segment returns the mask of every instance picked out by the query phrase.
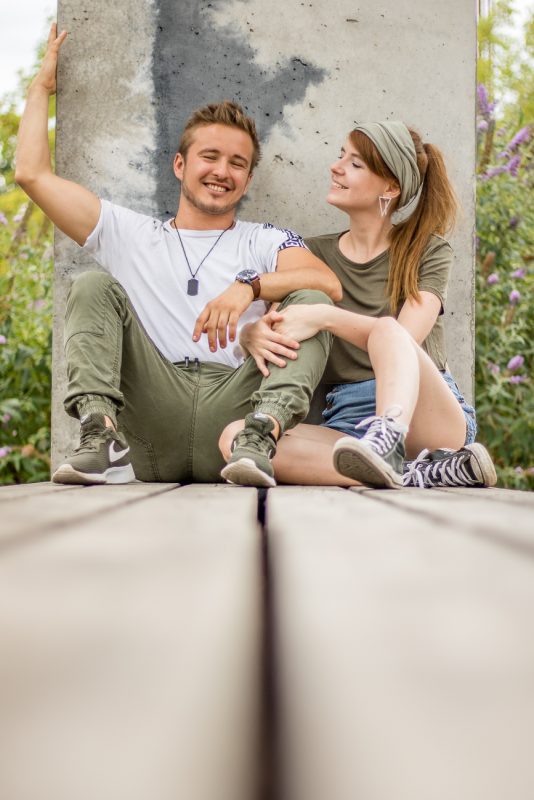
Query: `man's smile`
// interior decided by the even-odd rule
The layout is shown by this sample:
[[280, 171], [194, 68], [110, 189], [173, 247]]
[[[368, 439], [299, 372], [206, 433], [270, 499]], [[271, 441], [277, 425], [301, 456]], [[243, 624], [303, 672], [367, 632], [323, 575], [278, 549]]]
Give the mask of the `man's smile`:
[[208, 189], [215, 192], [220, 193], [224, 193], [231, 190], [230, 189], [230, 188], [219, 184], [211, 183], [204, 183], [203, 185]]

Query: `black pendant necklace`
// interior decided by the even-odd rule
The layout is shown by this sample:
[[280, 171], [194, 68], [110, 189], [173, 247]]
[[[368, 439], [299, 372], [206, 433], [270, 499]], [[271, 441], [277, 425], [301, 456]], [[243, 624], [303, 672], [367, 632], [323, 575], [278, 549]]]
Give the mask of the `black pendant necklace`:
[[187, 284], [187, 294], [190, 296], [195, 296], [198, 294], [199, 282], [196, 276], [204, 263], [208, 257], [212, 252], [226, 231], [233, 227], [234, 222], [220, 233], [216, 240], [199, 264], [194, 273], [192, 270], [178, 227], [176, 225], [176, 220], [174, 220], [174, 226], [180, 242], [186, 263], [191, 276]]

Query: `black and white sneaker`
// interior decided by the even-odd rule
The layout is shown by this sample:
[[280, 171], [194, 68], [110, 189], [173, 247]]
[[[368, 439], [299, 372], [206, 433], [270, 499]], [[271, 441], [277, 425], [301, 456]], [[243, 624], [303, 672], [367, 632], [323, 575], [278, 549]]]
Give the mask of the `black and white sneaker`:
[[369, 426], [361, 440], [350, 436], [339, 439], [333, 449], [333, 467], [341, 474], [368, 486], [384, 488], [401, 488], [403, 484], [402, 470], [405, 453], [405, 439], [408, 430], [407, 426], [397, 423], [395, 419], [401, 412], [400, 407], [393, 407], [385, 412], [384, 416], [376, 416], [368, 418], [359, 423], [356, 428]]
[[81, 419], [80, 446], [74, 450], [74, 454], [63, 463], [55, 472], [52, 477], [52, 481], [57, 483], [89, 485], [94, 484], [124, 484], [135, 480], [135, 474], [129, 458], [130, 449], [123, 435], [111, 428], [106, 427], [104, 414], [89, 414]]
[[458, 450], [442, 449], [433, 451], [423, 450], [415, 460], [405, 462], [404, 466], [403, 485], [407, 487], [432, 488], [445, 487], [492, 487], [497, 483], [497, 477], [491, 457], [485, 447], [479, 443], [472, 443]]

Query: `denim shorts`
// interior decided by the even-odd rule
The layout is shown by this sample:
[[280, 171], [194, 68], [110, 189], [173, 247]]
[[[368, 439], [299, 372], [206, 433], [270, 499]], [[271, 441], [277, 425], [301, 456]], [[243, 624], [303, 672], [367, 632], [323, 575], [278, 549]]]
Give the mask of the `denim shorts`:
[[[354, 383], [340, 384], [333, 386], [326, 396], [326, 408], [322, 413], [324, 426], [334, 429], [344, 434], [360, 438], [365, 434], [365, 426], [355, 431], [355, 426], [364, 419], [375, 415], [376, 411], [375, 399], [376, 381], [372, 379]], [[452, 376], [447, 372], [441, 372], [443, 378], [460, 404], [466, 420], [466, 435], [465, 444], [469, 444], [475, 441], [477, 430], [475, 409], [466, 402]]]

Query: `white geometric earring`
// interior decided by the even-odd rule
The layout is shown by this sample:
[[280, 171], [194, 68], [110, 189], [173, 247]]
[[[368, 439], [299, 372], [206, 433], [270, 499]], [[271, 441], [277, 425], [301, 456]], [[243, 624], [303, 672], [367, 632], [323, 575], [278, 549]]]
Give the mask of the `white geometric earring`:
[[388, 209], [392, 199], [391, 197], [383, 196], [379, 196], [379, 200], [380, 212], [381, 217], [386, 217]]

